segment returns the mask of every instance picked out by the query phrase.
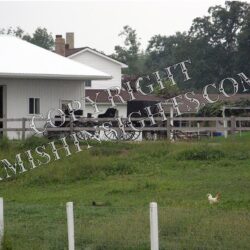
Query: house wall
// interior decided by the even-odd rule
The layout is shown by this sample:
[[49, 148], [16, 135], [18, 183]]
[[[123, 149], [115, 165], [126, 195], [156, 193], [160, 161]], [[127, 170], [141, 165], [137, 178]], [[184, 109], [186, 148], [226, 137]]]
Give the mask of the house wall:
[[86, 51], [71, 57], [71, 59], [76, 61], [87, 65], [99, 70], [112, 76], [112, 79], [108, 80], [92, 81], [92, 89], [107, 89], [107, 88], [116, 86], [121, 87], [121, 66], [118, 64], [110, 61], [106, 59], [92, 53], [88, 51]]
[[[40, 98], [40, 113], [46, 117], [49, 110], [53, 108], [56, 109], [61, 108], [60, 101], [63, 100], [80, 100], [84, 95], [84, 84], [82, 81], [66, 80], [62, 80], [24, 79], [0, 79], [0, 85], [6, 85], [7, 93], [7, 118], [32, 118], [32, 115], [29, 114], [29, 98]], [[8, 132], [7, 136], [11, 139], [21, 139], [21, 132]], [[21, 128], [21, 122], [8, 122], [7, 125], [8, 128]], [[29, 122], [27, 122], [26, 127], [29, 128]], [[81, 105], [84, 105], [83, 101]], [[44, 124], [40, 124], [41, 126]]]

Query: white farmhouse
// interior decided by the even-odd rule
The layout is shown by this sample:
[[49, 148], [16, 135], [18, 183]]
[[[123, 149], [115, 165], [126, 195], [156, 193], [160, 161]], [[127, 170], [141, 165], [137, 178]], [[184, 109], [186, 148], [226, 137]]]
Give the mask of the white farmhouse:
[[[70, 101], [75, 100], [80, 100], [84, 97], [85, 91], [85, 81], [90, 81], [112, 79], [109, 74], [71, 60], [17, 38], [8, 36], [0, 36], [0, 118], [31, 118], [33, 115], [42, 114], [46, 117], [49, 110], [53, 108], [56, 109], [61, 108]], [[0, 123], [0, 127], [17, 128], [21, 127], [21, 122], [9, 122]], [[20, 138], [20, 132], [13, 131], [7, 133], [9, 138]]]
[[84, 48], [78, 49], [78, 53], [73, 50], [66, 50], [66, 51], [68, 55], [67, 57], [73, 60], [87, 65], [107, 73], [112, 76], [112, 79], [111, 79], [107, 81], [91, 81], [87, 82], [86, 87], [86, 89], [106, 89], [110, 87], [117, 86], [121, 87], [121, 72], [122, 68], [127, 68], [127, 65], [124, 64], [105, 55], [90, 48], [86, 47]]
[[[97, 99], [98, 107], [99, 105], [101, 111], [104, 113], [111, 104], [107, 97], [106, 89], [113, 87], [121, 87], [122, 77], [122, 69], [128, 67], [127, 65], [116, 60], [100, 52], [90, 48], [86, 47], [75, 48], [74, 43], [74, 33], [66, 33], [66, 42], [62, 35], [57, 35], [55, 41], [55, 52], [61, 55], [69, 58], [75, 61], [95, 68], [112, 76], [112, 78], [104, 81], [88, 80], [85, 81], [85, 86], [86, 96], [94, 97], [96, 93], [100, 93], [100, 99]], [[127, 103], [121, 103], [121, 102], [117, 105], [118, 115], [121, 117], [127, 117]], [[92, 105], [86, 103], [84, 114], [93, 113]]]

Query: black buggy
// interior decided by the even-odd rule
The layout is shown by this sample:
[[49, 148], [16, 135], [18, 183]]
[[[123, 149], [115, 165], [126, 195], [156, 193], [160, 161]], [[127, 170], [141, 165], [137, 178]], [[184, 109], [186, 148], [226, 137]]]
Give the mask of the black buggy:
[[[137, 114], [133, 114], [133, 118], [138, 118], [142, 119], [144, 118], [148, 118], [148, 115], [145, 108], [150, 107], [152, 114], [157, 114], [159, 111], [156, 105], [160, 101], [138, 100], [131, 100], [133, 101], [128, 101], [127, 108], [127, 116], [133, 112], [140, 112], [141, 115]], [[142, 138], [146, 139], [147, 140], [154, 140], [157, 138], [165, 136], [164, 132], [162, 131], [154, 131], [154, 127], [165, 126], [165, 122], [163, 122], [157, 121], [155, 125], [151, 125], [151, 121], [147, 120], [145, 122], [145, 127], [150, 129], [147, 131], [143, 131], [142, 134]], [[139, 122], [140, 121], [133, 121], [133, 125], [136, 127], [140, 127], [141, 126]], [[159, 115], [154, 115], [154, 117], [159, 117]]]
[[[54, 123], [56, 127], [61, 128], [70, 128], [70, 126], [73, 126], [73, 131], [75, 127], [76, 128], [82, 128], [82, 130], [88, 132], [89, 134], [96, 135], [100, 137], [101, 131], [103, 131], [103, 137], [105, 137], [101, 139], [108, 140], [137, 140], [141, 133], [132, 129], [128, 130], [124, 135], [118, 127], [118, 121], [114, 119], [118, 117], [118, 113], [117, 109], [113, 108], [108, 108], [105, 113], [99, 114], [97, 119], [93, 118], [91, 112], [87, 114], [87, 118], [92, 118], [91, 120], [84, 121], [82, 118], [83, 110], [73, 111], [77, 121], [71, 122], [70, 119], [71, 116], [68, 110], [65, 111], [65, 116], [66, 120], [62, 125], [63, 117], [59, 115], [55, 116], [55, 120]], [[45, 124], [46, 128], [45, 132], [43, 133], [45, 137], [50, 138], [48, 139], [61, 138], [70, 135], [70, 129], [66, 130], [54, 129], [52, 125]], [[127, 121], [123, 121], [126, 128], [130, 128]], [[108, 118], [104, 120], [97, 120], [100, 118]], [[79, 139], [83, 139], [83, 138], [79, 133]], [[101, 129], [99, 128], [105, 126], [105, 129]]]

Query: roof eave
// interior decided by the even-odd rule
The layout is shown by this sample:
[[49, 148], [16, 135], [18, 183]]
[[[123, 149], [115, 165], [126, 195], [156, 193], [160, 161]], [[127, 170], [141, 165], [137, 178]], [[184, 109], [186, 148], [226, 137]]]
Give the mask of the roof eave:
[[[99, 101], [95, 102], [100, 105], [111, 105], [111, 102], [110, 101], [104, 102], [97, 102]], [[116, 102], [114, 103], [118, 106], [125, 105], [127, 105], [127, 102], [123, 103], [119, 102], [120, 103]], [[94, 106], [90, 103], [85, 103], [86, 106]]]
[[78, 75], [80, 76], [74, 75], [70, 75], [52, 74], [38, 74], [20, 73], [0, 73], [0, 77], [9, 78], [21, 78], [44, 79], [56, 79], [75, 80], [108, 80], [113, 78], [110, 76], [105, 76], [87, 75]]
[[123, 68], [128, 68], [128, 65], [127, 65], [112, 58], [101, 53], [94, 50], [90, 48], [85, 48], [81, 50], [73, 54], [72, 54], [66, 58], [72, 58], [86, 51], [89, 51], [102, 57], [106, 58], [106, 59], [111, 61], [115, 63], [120, 65]]

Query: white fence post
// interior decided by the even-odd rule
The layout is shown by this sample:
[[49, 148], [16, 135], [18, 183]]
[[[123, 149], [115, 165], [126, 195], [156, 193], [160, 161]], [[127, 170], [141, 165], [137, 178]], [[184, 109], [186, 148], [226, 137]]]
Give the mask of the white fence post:
[[198, 121], [197, 126], [197, 134], [199, 140], [200, 138], [200, 123]]
[[4, 233], [4, 213], [3, 202], [3, 198], [0, 198], [0, 242], [1, 244], [3, 239]]
[[158, 229], [158, 214], [157, 203], [155, 202], [151, 202], [150, 205], [150, 232], [151, 246], [151, 250], [159, 250], [159, 246]]
[[[174, 110], [172, 106], [170, 108], [170, 127], [173, 127], [174, 125], [174, 120], [173, 122], [174, 114]], [[170, 136], [170, 137], [171, 142], [174, 138], [174, 131], [173, 130], [169, 130], [171, 131]]]
[[73, 206], [73, 202], [68, 202], [66, 203], [67, 219], [68, 235], [68, 249], [71, 250], [75, 250], [75, 246], [74, 233], [74, 221]]
[[223, 121], [224, 133], [224, 137], [227, 138], [228, 136], [228, 129], [227, 131], [228, 127], [228, 121], [226, 119], [225, 112], [225, 108], [226, 110], [225, 106], [223, 106], [222, 111]]

